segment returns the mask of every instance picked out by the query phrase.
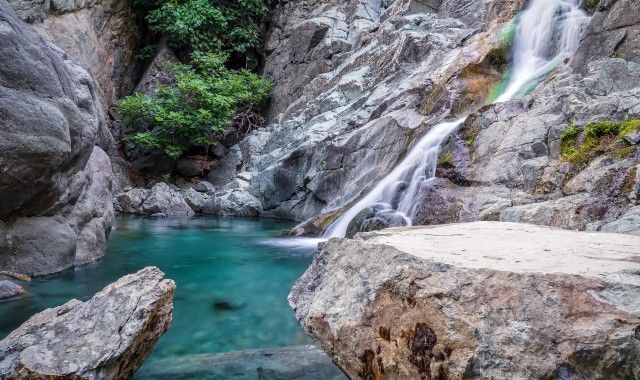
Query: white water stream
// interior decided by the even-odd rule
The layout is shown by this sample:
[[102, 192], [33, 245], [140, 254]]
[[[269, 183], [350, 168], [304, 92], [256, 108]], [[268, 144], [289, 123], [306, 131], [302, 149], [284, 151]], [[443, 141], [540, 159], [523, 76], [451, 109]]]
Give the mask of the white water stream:
[[[503, 102], [521, 96], [538, 83], [561, 62], [575, 51], [582, 35], [589, 21], [589, 16], [579, 8], [579, 0], [532, 0], [530, 6], [520, 15], [516, 29], [513, 54], [514, 58], [511, 77], [504, 92], [495, 102]], [[435, 176], [441, 142], [466, 120], [463, 118], [453, 121], [444, 122], [431, 128], [397, 167], [388, 176], [384, 178], [364, 197], [327, 228], [323, 238], [344, 237], [353, 218], [366, 208], [375, 205], [378, 213], [384, 213], [387, 219], [391, 216], [399, 219], [396, 224], [410, 225], [420, 201], [422, 191]]]

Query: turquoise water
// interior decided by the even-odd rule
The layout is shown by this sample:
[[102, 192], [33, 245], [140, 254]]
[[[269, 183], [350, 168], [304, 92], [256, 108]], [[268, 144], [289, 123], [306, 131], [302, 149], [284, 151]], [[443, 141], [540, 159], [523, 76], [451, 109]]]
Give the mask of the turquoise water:
[[147, 219], [118, 217], [103, 260], [80, 268], [26, 283], [30, 295], [24, 298], [0, 303], [0, 338], [4, 336], [34, 314], [46, 308], [60, 305], [72, 298], [86, 300], [106, 285], [125, 275], [150, 265], [157, 266], [176, 282], [177, 287], [174, 303], [174, 317], [170, 329], [161, 339], [155, 351], [136, 376], [143, 377], [146, 368], [153, 366], [154, 360], [170, 357], [202, 353], [215, 353], [254, 348], [262, 348], [304, 344], [310, 341], [295, 319], [286, 299], [291, 286], [311, 262], [313, 248], [284, 246], [280, 244], [285, 239], [275, 239], [293, 226], [288, 222], [272, 220], [202, 218], [182, 219]]

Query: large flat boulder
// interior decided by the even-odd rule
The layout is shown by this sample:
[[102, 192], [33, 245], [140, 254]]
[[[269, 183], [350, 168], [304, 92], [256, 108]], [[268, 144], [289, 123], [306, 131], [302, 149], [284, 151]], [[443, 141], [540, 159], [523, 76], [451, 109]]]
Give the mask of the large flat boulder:
[[640, 259], [640, 235], [577, 232], [523, 224], [491, 222], [394, 229], [356, 235], [355, 239], [333, 239], [320, 247], [311, 266], [292, 289], [289, 300], [300, 322], [342, 369], [352, 378], [434, 378], [557, 379], [636, 378], [640, 377]]
[[127, 276], [106, 287], [85, 303], [74, 299], [61, 306], [43, 311], [35, 315], [0, 342], [0, 379], [129, 379], [150, 353], [161, 335], [168, 329], [172, 316], [172, 300], [176, 284], [172, 280], [164, 279], [164, 273], [153, 267], [149, 267]]

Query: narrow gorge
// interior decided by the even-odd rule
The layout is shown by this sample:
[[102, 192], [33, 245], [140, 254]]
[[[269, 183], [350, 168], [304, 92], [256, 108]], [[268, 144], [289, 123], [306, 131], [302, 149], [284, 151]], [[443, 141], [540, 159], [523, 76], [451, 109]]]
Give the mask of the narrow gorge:
[[234, 2], [214, 0], [0, 0], [0, 379], [18, 379], [640, 379], [639, 305], [640, 201], [640, 3], [636, 0], [257, 0]]

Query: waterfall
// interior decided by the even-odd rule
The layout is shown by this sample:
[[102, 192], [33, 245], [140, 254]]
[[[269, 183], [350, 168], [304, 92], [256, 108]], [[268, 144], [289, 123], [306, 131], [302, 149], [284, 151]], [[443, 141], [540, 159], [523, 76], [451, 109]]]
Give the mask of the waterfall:
[[[561, 62], [576, 50], [582, 34], [589, 21], [589, 16], [579, 8], [579, 0], [532, 0], [531, 4], [519, 17], [514, 42], [512, 74], [504, 92], [495, 102], [503, 102], [521, 96], [538, 83]], [[371, 207], [376, 217], [397, 226], [410, 225], [420, 203], [422, 191], [435, 178], [440, 146], [444, 139], [463, 123], [466, 118], [444, 122], [431, 128], [397, 167], [365, 196], [328, 227], [324, 234], [324, 238], [345, 237], [350, 222], [365, 209]]]

